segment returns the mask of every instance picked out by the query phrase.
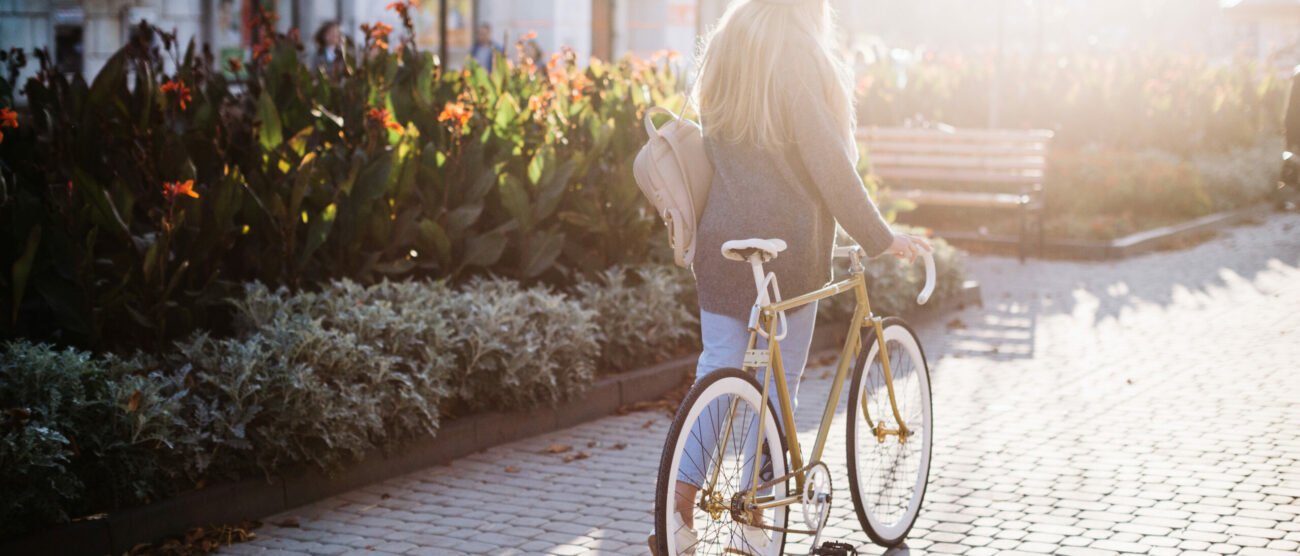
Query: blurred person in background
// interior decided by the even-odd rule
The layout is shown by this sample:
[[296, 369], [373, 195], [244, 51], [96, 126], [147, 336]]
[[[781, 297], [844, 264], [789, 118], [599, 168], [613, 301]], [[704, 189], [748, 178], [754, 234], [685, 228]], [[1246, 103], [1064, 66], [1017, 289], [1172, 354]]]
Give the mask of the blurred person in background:
[[547, 60], [544, 59], [544, 53], [540, 47], [536, 40], [530, 39], [524, 44], [523, 55], [526, 61], [531, 61], [536, 67], [537, 75], [540, 80], [548, 80]]
[[478, 63], [482, 67], [490, 72], [493, 68], [494, 58], [495, 54], [503, 51], [501, 46], [492, 42], [491, 38], [492, 28], [490, 24], [484, 23], [477, 28], [475, 39], [475, 43], [471, 49], [470, 54]]
[[314, 68], [323, 70], [332, 75], [341, 66], [343, 57], [341, 48], [342, 36], [339, 24], [335, 21], [326, 21], [318, 29], [313, 36], [315, 48], [311, 62]]

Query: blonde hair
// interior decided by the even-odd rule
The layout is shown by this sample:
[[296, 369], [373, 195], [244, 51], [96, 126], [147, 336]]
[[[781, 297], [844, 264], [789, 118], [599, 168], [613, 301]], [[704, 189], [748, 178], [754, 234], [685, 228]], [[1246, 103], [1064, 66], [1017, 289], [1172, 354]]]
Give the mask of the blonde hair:
[[786, 98], [806, 99], [807, 103], [824, 103], [833, 121], [843, 126], [840, 130], [847, 151], [856, 159], [856, 143], [853, 137], [856, 120], [852, 96], [852, 69], [836, 54], [834, 12], [827, 0], [737, 0], [732, 2], [717, 25], [708, 31], [701, 41], [696, 83], [692, 93], [707, 135], [720, 142], [752, 144], [773, 152], [791, 141], [791, 124], [800, 117]]

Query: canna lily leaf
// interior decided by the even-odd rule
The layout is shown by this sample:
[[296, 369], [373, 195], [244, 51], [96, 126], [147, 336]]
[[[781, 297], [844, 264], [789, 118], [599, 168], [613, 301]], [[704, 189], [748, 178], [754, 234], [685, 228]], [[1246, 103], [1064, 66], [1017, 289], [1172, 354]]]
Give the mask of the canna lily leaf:
[[337, 206], [332, 202], [322, 211], [310, 219], [309, 228], [305, 247], [299, 256], [298, 264], [299, 268], [305, 267], [311, 256], [327, 239], [337, 215]]
[[260, 143], [265, 150], [273, 150], [282, 143], [282, 126], [279, 113], [268, 91], [263, 91], [257, 102], [257, 116], [261, 123], [259, 134]]
[[22, 254], [13, 264], [11, 271], [13, 287], [12, 300], [12, 322], [16, 324], [20, 307], [26, 286], [40, 241], [42, 230], [41, 226], [35, 225], [28, 234], [25, 247]]
[[475, 266], [485, 267], [494, 265], [499, 261], [506, 245], [507, 239], [504, 231], [498, 230], [483, 235], [472, 237], [467, 243], [462, 267]]

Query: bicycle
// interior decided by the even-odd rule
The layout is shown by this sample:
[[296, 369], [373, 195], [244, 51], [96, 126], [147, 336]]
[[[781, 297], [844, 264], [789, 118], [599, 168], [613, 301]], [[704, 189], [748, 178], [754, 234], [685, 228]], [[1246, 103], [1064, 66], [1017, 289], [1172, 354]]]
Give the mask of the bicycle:
[[[847, 461], [850, 492], [860, 524], [873, 542], [888, 547], [900, 545], [915, 522], [927, 487], [932, 439], [931, 397], [928, 368], [917, 336], [902, 319], [872, 315], [861, 263], [866, 254], [858, 245], [835, 248], [834, 258], [850, 258], [850, 277], [797, 297], [782, 301], [774, 273], [764, 273], [762, 265], [786, 247], [781, 240], [748, 239], [727, 242], [722, 246], [725, 257], [751, 263], [758, 295], [748, 323], [751, 336], [741, 369], [718, 369], [695, 382], [677, 412], [666, 439], [656, 487], [654, 553], [659, 555], [737, 553], [733, 538], [743, 525], [764, 529], [772, 536], [764, 554], [784, 554], [786, 534], [813, 534], [812, 554], [841, 553], [848, 545], [828, 543], [824, 550], [818, 547], [832, 501], [831, 473], [821, 458], [844, 383], [854, 361], [848, 409]], [[803, 461], [780, 353], [780, 340], [786, 336], [785, 311], [848, 291], [854, 292], [857, 301], [808, 464]], [[934, 291], [935, 279], [933, 256], [922, 252], [927, 281], [917, 300], [923, 305]], [[689, 509], [694, 528], [683, 538], [673, 526], [673, 512]], [[707, 447], [706, 436], [718, 439], [711, 451], [699, 458], [687, 453], [688, 441]], [[790, 524], [791, 507], [800, 504], [803, 529]], [[783, 412], [779, 421], [769, 390], [773, 383]], [[684, 485], [699, 487], [689, 500], [677, 491]], [[698, 486], [682, 478], [691, 476], [703, 479]], [[765, 349], [756, 349], [760, 337], [767, 341]], [[754, 376], [765, 369], [763, 385]], [[684, 524], [686, 513], [675, 518]]]

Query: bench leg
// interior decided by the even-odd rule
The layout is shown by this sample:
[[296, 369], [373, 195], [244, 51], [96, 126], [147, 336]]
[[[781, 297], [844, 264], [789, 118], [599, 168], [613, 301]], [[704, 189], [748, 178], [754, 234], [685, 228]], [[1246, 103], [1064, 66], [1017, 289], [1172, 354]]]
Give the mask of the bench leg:
[[1026, 261], [1028, 234], [1028, 204], [1020, 204], [1020, 230], [1019, 245], [1018, 249], [1019, 253], [1019, 259], [1022, 264]]
[[1036, 212], [1037, 256], [1041, 258], [1044, 257], [1045, 242], [1044, 225], [1044, 214], [1043, 216], [1044, 209], [1040, 206]]

